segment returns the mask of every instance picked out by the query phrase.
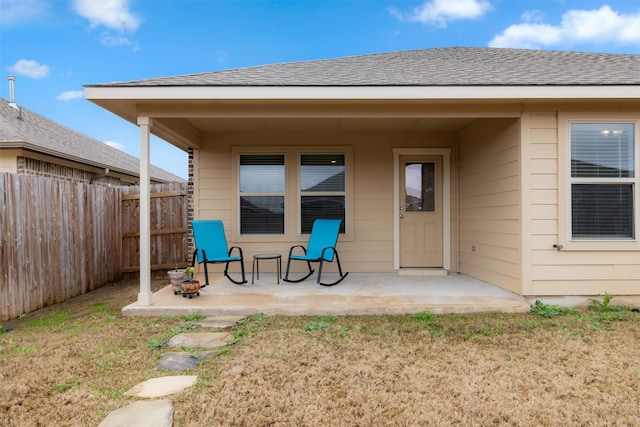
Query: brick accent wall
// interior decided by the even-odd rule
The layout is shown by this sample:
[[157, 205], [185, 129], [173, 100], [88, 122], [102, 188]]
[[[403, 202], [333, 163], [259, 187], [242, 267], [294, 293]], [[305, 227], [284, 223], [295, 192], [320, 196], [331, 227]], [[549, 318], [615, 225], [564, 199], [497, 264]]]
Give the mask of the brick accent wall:
[[191, 222], [194, 218], [194, 152], [193, 148], [189, 148], [188, 153], [188, 172], [187, 195], [187, 216], [188, 224], [187, 239], [188, 237], [187, 249], [188, 261], [191, 262], [195, 247]]
[[98, 174], [83, 170], [66, 166], [25, 157], [17, 157], [17, 173], [20, 174], [37, 176], [41, 177], [59, 179], [72, 182], [76, 182], [90, 184], [99, 184], [113, 186], [121, 186], [120, 179], [109, 176], [102, 176], [98, 178]]

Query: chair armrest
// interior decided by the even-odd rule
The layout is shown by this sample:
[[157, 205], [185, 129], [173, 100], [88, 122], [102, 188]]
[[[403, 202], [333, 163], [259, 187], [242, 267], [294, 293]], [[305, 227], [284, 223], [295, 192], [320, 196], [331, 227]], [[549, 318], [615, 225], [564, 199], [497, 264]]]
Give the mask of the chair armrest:
[[293, 250], [296, 248], [301, 248], [303, 252], [304, 255], [306, 255], [306, 248], [302, 245], [296, 245], [291, 247], [289, 252], [289, 256], [290, 258], [293, 253]]
[[205, 263], [207, 259], [205, 250], [204, 249], [196, 248], [193, 253], [192, 262], [192, 266], [194, 266], [196, 261], [200, 264], [201, 262], [196, 260], [198, 260], [197, 256], [198, 252], [198, 251], [202, 252], [203, 263], [204, 261]]
[[[327, 247], [323, 248], [321, 254], [320, 258], [330, 262], [333, 261], [333, 257], [337, 252], [336, 248], [332, 246], [333, 247]], [[329, 259], [325, 257], [325, 252], [328, 250], [333, 250], [333, 254], [332, 256], [331, 259]]]
[[232, 246], [229, 250], [228, 255], [231, 256], [233, 250], [236, 249], [238, 250], [241, 258], [243, 259], [243, 252], [241, 248], [237, 246]]

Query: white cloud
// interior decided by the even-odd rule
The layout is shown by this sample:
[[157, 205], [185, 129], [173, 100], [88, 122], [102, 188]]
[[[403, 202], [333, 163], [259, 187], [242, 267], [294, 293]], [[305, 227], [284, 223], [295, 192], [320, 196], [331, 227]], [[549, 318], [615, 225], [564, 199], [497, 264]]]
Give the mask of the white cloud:
[[4, 25], [8, 25], [36, 19], [43, 17], [47, 13], [49, 6], [45, 0], [0, 0], [0, 23]]
[[521, 17], [522, 17], [523, 21], [528, 22], [526, 23], [538, 22], [542, 22], [544, 18], [544, 14], [541, 11], [537, 10], [530, 10], [524, 12]]
[[104, 144], [117, 149], [121, 151], [123, 151], [125, 147], [125, 145], [114, 141], [104, 141]]
[[62, 93], [56, 97], [56, 99], [67, 102], [74, 99], [78, 99], [83, 97], [83, 91], [70, 90]]
[[135, 32], [141, 23], [141, 20], [129, 10], [129, 0], [73, 0], [73, 8], [79, 15], [89, 20], [92, 28], [103, 26], [122, 32]]
[[523, 48], [535, 49], [541, 46], [551, 46], [560, 43], [563, 39], [562, 34], [562, 30], [556, 27], [544, 24], [537, 24], [525, 23], [523, 24], [513, 25], [508, 28], [501, 34], [495, 37], [489, 43], [489, 47], [500, 47]]
[[442, 28], [446, 27], [448, 22], [456, 20], [465, 20], [478, 18], [491, 9], [491, 5], [488, 1], [480, 0], [431, 0], [414, 9], [412, 13], [405, 13], [394, 10], [390, 10], [398, 19], [408, 21], [416, 21], [425, 24], [432, 24]]
[[133, 43], [127, 38], [122, 36], [113, 36], [107, 33], [103, 33], [101, 36], [100, 41], [104, 46], [111, 47], [115, 47], [128, 46]]
[[49, 66], [41, 64], [33, 60], [20, 59], [13, 65], [7, 68], [8, 70], [17, 74], [21, 75], [35, 79], [41, 79], [48, 76], [49, 72]]
[[[598, 43], [615, 43], [640, 45], [640, 12], [633, 14], [620, 14], [606, 5], [596, 10], [571, 10], [565, 13], [559, 26], [539, 23], [534, 24], [527, 22], [511, 26], [488, 42], [490, 47], [534, 48], [546, 47], [563, 44]], [[528, 16], [524, 15], [523, 19], [527, 20]]]

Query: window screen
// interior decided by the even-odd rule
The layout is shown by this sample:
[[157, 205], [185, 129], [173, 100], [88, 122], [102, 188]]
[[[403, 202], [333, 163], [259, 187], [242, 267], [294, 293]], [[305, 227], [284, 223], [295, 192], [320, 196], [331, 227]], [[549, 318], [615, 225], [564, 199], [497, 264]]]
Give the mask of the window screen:
[[284, 234], [285, 202], [285, 155], [241, 154], [240, 159], [240, 234]]
[[571, 203], [572, 237], [576, 239], [628, 239], [635, 238], [635, 213], [634, 209], [635, 189], [635, 143], [634, 125], [629, 123], [571, 123]]
[[303, 154], [300, 158], [300, 200], [301, 232], [306, 234], [310, 233], [315, 219], [342, 219], [341, 232], [345, 233], [345, 154]]
[[572, 184], [572, 202], [573, 206], [572, 223], [573, 238], [634, 238], [633, 191], [633, 184]]

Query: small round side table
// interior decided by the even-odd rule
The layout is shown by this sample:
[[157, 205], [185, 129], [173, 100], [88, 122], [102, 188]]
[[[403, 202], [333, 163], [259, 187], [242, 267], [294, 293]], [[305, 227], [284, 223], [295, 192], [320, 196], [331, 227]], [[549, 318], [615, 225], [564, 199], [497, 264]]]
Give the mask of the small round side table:
[[261, 253], [259, 254], [255, 254], [253, 258], [252, 273], [252, 284], [254, 284], [254, 272], [257, 276], [258, 281], [259, 279], [259, 260], [268, 260], [272, 259], [276, 260], [277, 279], [277, 283], [279, 283], [281, 276], [281, 267], [282, 259], [281, 254], [275, 253]]

